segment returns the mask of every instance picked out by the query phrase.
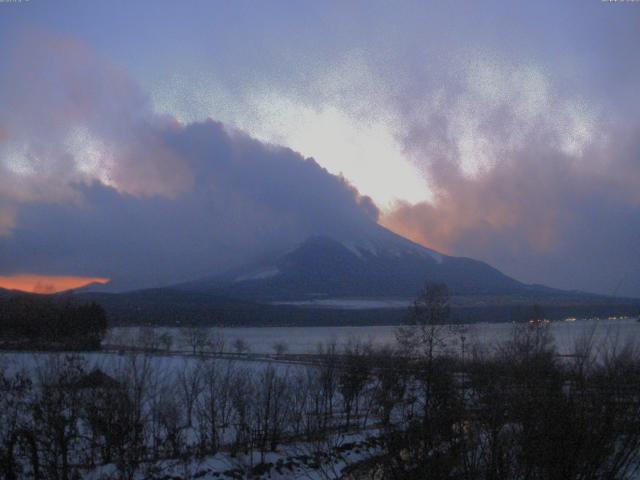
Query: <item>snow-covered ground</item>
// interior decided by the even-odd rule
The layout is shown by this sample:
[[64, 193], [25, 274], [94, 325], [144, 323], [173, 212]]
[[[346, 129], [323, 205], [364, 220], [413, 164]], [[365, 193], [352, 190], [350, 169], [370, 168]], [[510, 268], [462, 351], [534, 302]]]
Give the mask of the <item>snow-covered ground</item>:
[[[39, 372], [46, 372], [48, 366], [54, 357], [60, 357], [68, 353], [52, 352], [6, 351], [0, 351], [0, 370], [7, 374], [19, 371], [30, 372], [37, 376]], [[110, 373], [124, 370], [131, 360], [129, 353], [120, 354], [108, 352], [84, 352], [78, 354], [86, 364], [87, 371], [98, 369]], [[154, 371], [159, 372], [162, 377], [169, 378], [176, 375], [196, 363], [202, 360], [203, 357], [179, 354], [153, 354], [150, 358]], [[220, 358], [213, 359], [209, 358], [208, 361], [218, 365], [221, 370], [225, 370], [230, 365], [237, 368], [241, 368], [245, 371], [255, 373], [262, 371], [267, 365], [268, 361], [247, 359], [238, 360], [234, 359]], [[295, 364], [272, 362], [272, 366], [281, 374], [292, 374], [301, 367]]]
[[[282, 479], [297, 480], [325, 480], [341, 478], [346, 469], [381, 452], [375, 441], [375, 431], [356, 433], [358, 434], [335, 434], [326, 440], [316, 443], [300, 442], [286, 445], [273, 452], [266, 452], [263, 456], [258, 452], [233, 456], [226, 452], [221, 452], [215, 455], [199, 458], [163, 460], [141, 465], [133, 480], [168, 479], [176, 478], [181, 479], [199, 478], [203, 480], [224, 479], [242, 479], [249, 478], [278, 480]], [[84, 472], [84, 480], [97, 480], [117, 478], [117, 471], [114, 465], [109, 464]]]
[[[254, 447], [253, 456], [232, 456], [228, 448], [223, 448], [217, 455], [200, 457], [192, 455], [142, 464], [134, 479], [201, 478], [206, 480], [228, 478], [315, 479], [340, 478], [345, 468], [378, 454], [380, 447], [370, 438], [375, 435], [373, 417], [366, 413], [359, 433], [329, 435], [315, 445], [295, 440], [280, 443], [275, 452], [260, 454]], [[307, 327], [210, 329], [211, 338], [224, 337], [225, 351], [232, 351], [234, 342], [239, 339], [247, 343], [254, 354], [273, 354], [276, 344], [286, 344], [290, 353], [315, 353], [319, 344], [335, 343], [339, 346], [350, 341], [369, 341], [377, 346], [395, 342], [396, 326], [373, 326], [369, 327]], [[199, 364], [198, 357], [186, 354], [168, 354], [138, 355], [101, 352], [82, 354], [87, 363], [87, 371], [98, 368], [116, 377], [136, 366], [142, 371], [144, 359], [150, 359], [148, 398], [156, 400], [160, 398], [181, 399], [181, 378]], [[573, 354], [576, 343], [589, 338], [596, 347], [605, 348], [614, 344], [621, 345], [639, 340], [640, 323], [633, 319], [555, 322], [541, 328], [548, 328], [561, 354]], [[511, 324], [476, 324], [458, 328], [449, 335], [449, 346], [459, 350], [463, 336], [466, 347], [475, 343], [489, 348], [509, 339], [516, 325]], [[248, 383], [259, 387], [266, 377], [269, 358], [264, 355], [241, 355], [240, 360], [224, 358], [208, 359], [200, 365], [222, 374], [229, 369], [235, 369], [236, 377], [254, 379]], [[60, 353], [0, 352], [0, 367], [9, 373], [13, 370], [32, 371], [35, 381], [47, 374], [51, 359]], [[175, 328], [120, 328], [111, 330], [106, 342], [132, 341], [169, 334], [174, 340], [171, 350], [188, 349], [188, 331]], [[296, 382], [309, 378], [304, 366], [275, 362], [274, 366], [278, 375], [293, 385], [307, 385]], [[83, 478], [96, 480], [116, 477], [114, 464], [107, 464], [83, 473]], [[181, 430], [188, 445], [195, 446], [198, 438], [197, 415], [193, 426]], [[234, 430], [230, 427], [219, 436], [223, 447], [230, 445]], [[257, 388], [246, 395], [253, 401], [265, 392]], [[301, 388], [291, 388], [292, 400]], [[337, 409], [332, 419], [341, 418]], [[256, 399], [256, 405], [263, 405]]]

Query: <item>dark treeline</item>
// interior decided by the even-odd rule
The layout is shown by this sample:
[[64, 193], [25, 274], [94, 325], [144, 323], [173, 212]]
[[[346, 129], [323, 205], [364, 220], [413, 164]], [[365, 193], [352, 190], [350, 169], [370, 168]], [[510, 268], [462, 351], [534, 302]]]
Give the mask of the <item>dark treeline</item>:
[[[326, 308], [313, 308], [261, 303], [238, 299], [214, 296], [208, 293], [163, 289], [153, 289], [119, 294], [87, 293], [77, 295], [78, 299], [97, 302], [104, 307], [112, 325], [155, 325], [174, 326], [187, 324], [237, 326], [329, 326], [400, 325], [406, 320], [406, 308], [352, 309]], [[559, 295], [536, 298], [520, 298], [515, 305], [508, 303], [514, 300], [505, 296], [503, 305], [498, 298], [485, 303], [479, 296], [475, 305], [453, 305], [450, 314], [450, 321], [461, 323], [527, 321], [531, 305], [538, 303], [542, 304], [547, 319], [558, 320], [568, 317], [587, 318], [606, 318], [610, 316], [640, 316], [640, 307], [637, 300], [623, 299], [612, 299], [600, 296], [563, 296]]]
[[561, 358], [554, 347], [547, 327], [521, 325], [510, 340], [489, 351], [471, 348], [464, 358], [431, 354], [430, 345], [436, 345], [447, 336], [441, 331], [429, 329], [420, 345], [423, 355], [389, 367], [388, 415], [382, 418], [382, 440], [384, 452], [369, 469], [388, 479], [626, 479], [638, 471], [640, 456], [640, 353], [635, 345], [613, 346], [597, 352], [588, 339], [577, 345], [576, 356]]
[[[387, 413], [381, 421], [383, 454], [366, 469], [386, 479], [618, 479], [631, 478], [640, 468], [640, 352], [636, 343], [593, 345], [593, 332], [577, 340], [572, 357], [561, 357], [556, 349], [548, 326], [541, 322], [515, 324], [511, 339], [487, 351], [476, 345], [465, 349], [465, 327], [448, 324], [450, 312], [448, 288], [444, 285], [429, 285], [415, 303], [408, 325], [397, 332], [402, 361], [388, 363]], [[461, 347], [457, 356], [446, 355], [446, 347], [456, 337]], [[544, 315], [540, 307], [533, 307], [526, 316], [538, 321]]]
[[83, 303], [55, 297], [34, 295], [17, 295], [0, 300], [0, 341], [3, 348], [54, 349], [58, 348], [71, 349], [99, 349], [102, 339], [107, 331], [107, 319], [104, 309], [96, 303]]

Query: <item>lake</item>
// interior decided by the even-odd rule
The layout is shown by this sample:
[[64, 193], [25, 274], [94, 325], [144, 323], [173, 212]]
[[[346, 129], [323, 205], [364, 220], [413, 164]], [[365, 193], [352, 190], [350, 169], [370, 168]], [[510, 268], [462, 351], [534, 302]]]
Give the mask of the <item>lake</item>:
[[[324, 327], [290, 327], [212, 328], [212, 332], [221, 333], [224, 337], [227, 351], [238, 337], [247, 342], [252, 353], [273, 353], [273, 346], [278, 343], [286, 344], [288, 353], [314, 353], [319, 345], [334, 342], [340, 346], [351, 340], [370, 342], [376, 346], [394, 343], [397, 326], [346, 326]], [[552, 322], [547, 326], [537, 328], [549, 328], [560, 354], [572, 354], [576, 342], [590, 335], [596, 345], [622, 344], [626, 342], [640, 340], [640, 322], [633, 318], [612, 320], [602, 319]], [[465, 345], [475, 344], [491, 347], [512, 337], [515, 325], [511, 323], [478, 323], [464, 325]], [[106, 343], [128, 343], [139, 336], [139, 327], [117, 327], [110, 331]], [[159, 327], [154, 329], [157, 334], [168, 333], [173, 337], [173, 348], [186, 348], [181, 328]], [[459, 349], [460, 333], [450, 336], [450, 347]]]

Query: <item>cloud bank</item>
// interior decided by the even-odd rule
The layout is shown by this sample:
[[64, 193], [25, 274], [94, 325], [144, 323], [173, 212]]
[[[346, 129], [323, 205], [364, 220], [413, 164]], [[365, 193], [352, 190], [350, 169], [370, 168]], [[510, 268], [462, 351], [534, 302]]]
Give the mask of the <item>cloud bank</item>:
[[[114, 286], [130, 277], [130, 285], [155, 285], [224, 269], [285, 246], [315, 232], [350, 234], [374, 220], [427, 245], [452, 254], [480, 258], [521, 280], [561, 287], [640, 296], [640, 134], [639, 58], [632, 46], [640, 41], [637, 22], [640, 11], [633, 4], [567, 2], [560, 5], [535, 2], [516, 7], [494, 0], [478, 5], [466, 2], [432, 6], [417, 2], [401, 9], [387, 2], [372, 2], [367, 9], [342, 3], [330, 8], [291, 10], [289, 5], [255, 6], [250, 16], [229, 16], [209, 4], [196, 11], [177, 9], [169, 16], [164, 9], [146, 25], [129, 24], [132, 53], [173, 52], [131, 67], [145, 86], [143, 90], [127, 73], [78, 41], [31, 30], [7, 43], [0, 78], [0, 121], [0, 273], [33, 272], [114, 277]], [[367, 194], [381, 200], [382, 212], [344, 181], [292, 151], [257, 141], [207, 117], [236, 121], [258, 137], [313, 153], [332, 171], [341, 171], [343, 160], [326, 161], [345, 145], [356, 153], [343, 170]], [[121, 26], [119, 9], [98, 14], [87, 7], [95, 23]], [[92, 41], [128, 58], [117, 40], [95, 36]], [[168, 73], [180, 72], [179, 86], [162, 79]], [[383, 202], [394, 197], [409, 200], [389, 209]], [[216, 19], [216, 24], [192, 22], [193, 16]], [[45, 8], [43, 24], [55, 13]], [[256, 18], [264, 28], [252, 28]]]
[[211, 120], [186, 125], [153, 112], [145, 95], [124, 72], [77, 41], [41, 32], [28, 33], [0, 79], [0, 95], [9, 108], [0, 113], [3, 134], [0, 148], [0, 273], [39, 273], [109, 277], [116, 289], [167, 284], [221, 271], [273, 251], [286, 248], [312, 234], [347, 235], [377, 221], [378, 209], [368, 197], [362, 196], [345, 180], [326, 171], [312, 159], [306, 159], [289, 149], [263, 143]]
[[[640, 40], [640, 9], [631, 2], [529, 2], [516, 5], [499, 0], [480, 2], [404, 3], [402, 9], [390, 2], [368, 2], [367, 9], [356, 3], [294, 12], [274, 10], [274, 5], [251, 11], [263, 26], [258, 32], [240, 19], [232, 32], [222, 27], [223, 42], [233, 50], [231, 54], [205, 55], [183, 65], [188, 74], [166, 88], [166, 79], [147, 81], [162, 109], [185, 118], [207, 114], [238, 124], [257, 135], [310, 151], [318, 145], [344, 145], [350, 136], [377, 151], [332, 164], [324, 150], [318, 149], [318, 159], [334, 171], [344, 162], [346, 173], [383, 208], [380, 222], [427, 245], [454, 254], [479, 258], [522, 280], [561, 287], [640, 296], [640, 235], [637, 193], [640, 189], [638, 148], [640, 60], [634, 47]], [[330, 126], [312, 134], [304, 119], [315, 128], [331, 117]], [[354, 128], [337, 128], [335, 118], [348, 118]], [[217, 38], [200, 32], [196, 35], [215, 48]], [[385, 202], [395, 197], [407, 200], [390, 210]]]
[[483, 259], [519, 278], [566, 288], [577, 288], [611, 294], [640, 295], [640, 122], [615, 106], [616, 95], [588, 97], [566, 88], [550, 73], [538, 65], [511, 61], [482, 53], [443, 73], [437, 87], [410, 91], [411, 101], [403, 105], [405, 127], [402, 136], [406, 153], [420, 166], [434, 193], [434, 201], [414, 204], [401, 203], [381, 217], [381, 223], [403, 235], [445, 252]]

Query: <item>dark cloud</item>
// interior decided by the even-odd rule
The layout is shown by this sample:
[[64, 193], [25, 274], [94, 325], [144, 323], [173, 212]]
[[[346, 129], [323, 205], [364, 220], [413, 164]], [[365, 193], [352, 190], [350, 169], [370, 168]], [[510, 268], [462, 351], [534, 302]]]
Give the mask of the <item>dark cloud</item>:
[[331, 175], [312, 159], [306, 159], [292, 150], [262, 143], [213, 121], [182, 125], [168, 117], [155, 115], [137, 86], [122, 72], [77, 42], [37, 33], [37, 41], [27, 43], [1, 81], [0, 91], [11, 104], [11, 113], [0, 114], [4, 135], [0, 165], [0, 273], [22, 272], [103, 276], [111, 277], [113, 289], [167, 284], [217, 272], [270, 252], [284, 249], [312, 234], [346, 235], [376, 221], [378, 210], [368, 197], [363, 197], [342, 178]]

